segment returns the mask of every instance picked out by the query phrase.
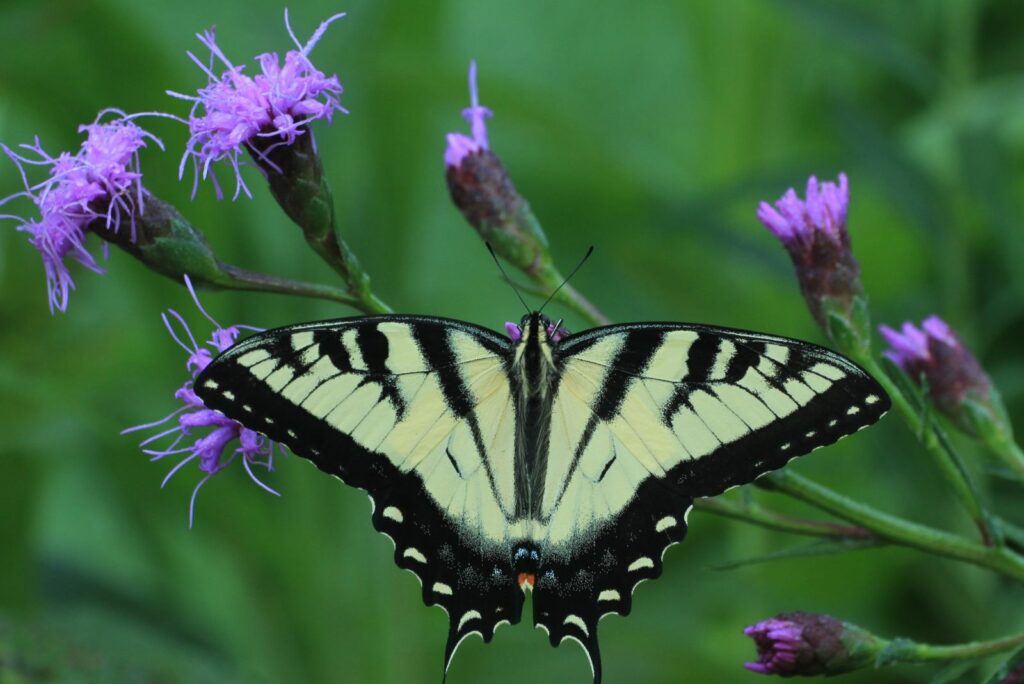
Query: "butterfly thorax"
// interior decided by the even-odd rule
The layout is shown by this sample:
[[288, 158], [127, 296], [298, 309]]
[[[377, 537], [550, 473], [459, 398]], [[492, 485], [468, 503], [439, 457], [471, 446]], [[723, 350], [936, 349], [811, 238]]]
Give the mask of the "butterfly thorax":
[[515, 398], [517, 415], [522, 416], [521, 427], [517, 436], [515, 454], [515, 514], [516, 518], [537, 517], [543, 494], [549, 436], [547, 425], [551, 409], [551, 391], [556, 375], [551, 341], [548, 331], [550, 321], [537, 311], [523, 317], [521, 324], [521, 336], [515, 349], [513, 368], [519, 379], [519, 393]]
[[521, 381], [521, 394], [546, 396], [550, 388], [554, 366], [551, 341], [548, 331], [551, 322], [539, 312], [533, 312], [522, 318], [521, 325], [521, 336], [517, 344], [514, 357], [514, 365], [517, 370]]

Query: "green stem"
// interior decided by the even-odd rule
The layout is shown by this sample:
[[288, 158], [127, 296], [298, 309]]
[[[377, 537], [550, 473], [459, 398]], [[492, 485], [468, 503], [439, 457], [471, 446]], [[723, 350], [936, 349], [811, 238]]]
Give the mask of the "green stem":
[[980, 641], [951, 645], [936, 645], [915, 642], [907, 639], [896, 639], [883, 649], [878, 658], [878, 664], [885, 665], [904, 663], [975, 659], [1011, 650], [1024, 645], [1024, 633], [1019, 633], [987, 641]]
[[594, 325], [609, 325], [610, 319], [576, 289], [569, 284], [566, 283], [559, 292], [557, 297], [560, 301], [569, 306], [583, 317], [590, 323]]
[[[566, 284], [556, 296], [557, 300], [571, 308], [593, 325], [606, 325], [610, 324], [610, 319], [577, 290]], [[552, 267], [545, 275], [539, 275], [527, 272], [532, 281], [527, 284], [518, 283], [515, 286], [522, 291], [531, 293], [541, 297], [548, 297], [554, 290], [564, 280], [557, 270]]]
[[845, 525], [790, 516], [773, 511], [753, 502], [745, 503], [736, 503], [720, 498], [714, 499], [698, 499], [694, 501], [694, 508], [701, 511], [746, 522], [779, 531], [817, 537], [841, 540], [858, 539], [873, 539], [874, 535], [864, 527]]
[[943, 531], [913, 522], [878, 510], [849, 498], [791, 471], [781, 470], [767, 475], [760, 481], [770, 489], [777, 490], [862, 527], [883, 540], [969, 563], [992, 570], [1024, 583], [1024, 558], [1003, 547], [986, 546]]
[[362, 303], [344, 290], [331, 286], [289, 279], [271, 275], [248, 271], [228, 264], [220, 263], [220, 275], [214, 276], [208, 283], [213, 286], [227, 289], [266, 292], [323, 299], [348, 305], [362, 310]]
[[940, 427], [933, 420], [925, 420], [907, 398], [901, 389], [890, 377], [869, 352], [856, 353], [855, 358], [883, 387], [889, 395], [893, 405], [930, 454], [962, 504], [979, 529], [985, 543], [1002, 542], [998, 532], [994, 530], [987, 512], [980, 503], [978, 492], [963, 462]]

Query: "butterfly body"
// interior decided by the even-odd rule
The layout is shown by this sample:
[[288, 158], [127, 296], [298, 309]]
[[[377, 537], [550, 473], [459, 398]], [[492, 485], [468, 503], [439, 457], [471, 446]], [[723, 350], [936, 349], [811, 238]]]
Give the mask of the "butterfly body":
[[517, 341], [469, 323], [421, 316], [376, 316], [298, 325], [257, 334], [222, 354], [196, 379], [196, 391], [207, 405], [278, 441], [350, 485], [367, 490], [373, 503], [373, 525], [395, 542], [395, 562], [421, 579], [424, 603], [443, 606], [451, 620], [444, 662], [446, 671], [460, 642], [474, 632], [488, 642], [499, 624], [520, 622], [526, 592], [532, 592], [534, 623], [547, 632], [553, 646], [572, 638], [585, 648], [597, 681], [602, 676], [596, 629], [603, 614], [629, 614], [636, 584], [661, 575], [664, 550], [684, 538], [693, 499], [715, 495], [874, 422], [889, 407], [885, 392], [855, 364], [821, 347], [780, 337], [679, 323], [640, 323], [598, 328], [562, 338], [559, 327], [535, 311], [522, 319]]

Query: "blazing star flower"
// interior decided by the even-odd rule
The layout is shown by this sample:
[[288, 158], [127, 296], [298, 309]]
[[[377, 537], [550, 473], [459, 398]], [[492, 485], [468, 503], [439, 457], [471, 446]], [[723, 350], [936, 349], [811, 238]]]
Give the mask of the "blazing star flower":
[[[221, 353], [233, 345], [241, 329], [260, 330], [249, 326], [240, 325], [221, 327], [201, 305], [190, 280], [186, 277], [186, 284], [198, 309], [215, 328], [205, 347], [197, 342], [184, 318], [174, 310], [169, 310], [169, 316], [184, 328], [186, 342], [179, 336], [167, 313], [161, 316], [173, 340], [188, 354], [185, 365], [190, 377], [174, 394], [183, 405], [164, 418], [155, 422], [128, 428], [122, 434], [153, 428], [174, 420], [175, 426], [146, 438], [140, 445], [153, 462], [171, 456], [184, 456], [168, 473], [160, 485], [165, 486], [172, 476], [190, 462], [195, 462], [204, 475], [192, 491], [189, 507], [189, 528], [193, 524], [196, 497], [203, 486], [212, 477], [226, 468], [240, 456], [242, 465], [251, 479], [261, 488], [274, 495], [280, 495], [260, 480], [253, 471], [253, 466], [261, 467], [269, 471], [273, 471], [273, 457], [276, 443], [207, 407], [193, 390], [193, 380], [212, 360], [214, 351]], [[149, 444], [174, 435], [173, 441], [164, 449], [147, 448]], [[233, 448], [229, 447], [236, 439], [238, 444]]]
[[492, 111], [480, 104], [475, 61], [470, 63], [469, 82], [471, 106], [462, 113], [470, 125], [471, 135], [460, 133], [448, 133], [444, 159], [450, 196], [467, 221], [494, 250], [499, 255], [520, 269], [535, 275], [551, 268], [546, 237], [524, 198], [519, 195], [501, 161], [490, 149], [485, 120], [492, 116]]
[[[801, 200], [792, 187], [773, 205], [762, 201], [756, 216], [783, 244], [789, 253], [796, 271], [801, 290], [815, 319], [826, 331], [830, 331], [827, 309], [835, 311], [848, 320], [853, 316], [853, 309], [864, 293], [859, 278], [859, 267], [852, 253], [846, 222], [849, 202], [849, 190], [846, 174], [839, 174], [838, 184], [827, 182], [821, 183], [813, 176], [808, 179], [805, 199]], [[866, 330], [857, 329], [859, 334], [866, 334]]]
[[[46, 274], [50, 311], [66, 311], [69, 291], [75, 286], [66, 262], [70, 257], [96, 273], [104, 273], [95, 258], [84, 248], [88, 231], [118, 235], [126, 218], [129, 224], [129, 241], [135, 241], [137, 216], [142, 215], [146, 193], [141, 183], [138, 153], [151, 139], [162, 149], [161, 141], [138, 126], [118, 110], [104, 110], [94, 122], [78, 129], [87, 136], [77, 153], [63, 152], [54, 158], [44, 151], [38, 137], [32, 145], [21, 145], [22, 152], [16, 152], [5, 145], [0, 147], [17, 166], [25, 187], [23, 191], [0, 201], [0, 206], [16, 198], [31, 198], [40, 213], [40, 219], [26, 219], [13, 215], [0, 216], [22, 222], [18, 229], [29, 234], [29, 242], [40, 252]], [[49, 166], [48, 179], [34, 185], [29, 181], [25, 166]], [[111, 112], [121, 118], [106, 122], [100, 121]]]
[[[890, 347], [884, 354], [916, 382], [925, 384], [932, 402], [961, 428], [972, 434], [976, 433], [979, 426], [976, 421], [982, 416], [974, 411], [980, 409], [992, 419], [1002, 422], [1005, 417], [1005, 411], [990, 379], [970, 350], [966, 348], [953, 330], [940, 318], [934, 315], [925, 319], [920, 328], [906, 321], [898, 331], [884, 325], [878, 328]], [[1010, 423], [1005, 420], [1006, 430]]]
[[489, 108], [479, 105], [479, 94], [477, 84], [477, 71], [475, 61], [471, 61], [469, 71], [469, 86], [471, 98], [471, 106], [463, 110], [462, 115], [471, 126], [471, 137], [460, 133], [450, 133], [446, 135], [447, 145], [444, 157], [446, 166], [459, 166], [465, 157], [472, 153], [489, 149], [485, 119], [493, 117], [493, 113]]
[[[183, 175], [186, 162], [192, 157], [195, 170], [193, 196], [197, 190], [199, 178], [211, 177], [218, 198], [222, 198], [222, 192], [210, 165], [226, 158], [232, 167], [236, 180], [235, 199], [242, 192], [251, 195], [240, 174], [241, 156], [245, 150], [256, 156], [258, 162], [279, 172], [266, 156], [276, 147], [294, 144], [298, 137], [307, 134], [310, 122], [323, 119], [330, 123], [335, 112], [348, 113], [339, 100], [343, 89], [336, 75], [328, 76], [314, 67], [308, 56], [330, 24], [346, 15], [337, 14], [324, 21], [305, 44], [300, 43], [292, 29], [285, 9], [285, 26], [297, 49], [288, 51], [282, 64], [278, 53], [265, 53], [256, 57], [261, 72], [252, 77], [244, 73], [244, 66], [233, 64], [218, 46], [213, 28], [196, 36], [210, 52], [210, 64], [206, 65], [191, 52], [186, 53], [206, 74], [209, 83], [194, 96], [168, 91], [169, 95], [194, 102], [188, 120], [191, 136], [179, 169], [179, 176]], [[218, 75], [213, 69], [214, 60], [222, 63], [227, 69]]]
[[758, 653], [758, 661], [743, 664], [746, 669], [763, 674], [774, 674], [782, 676], [836, 674], [870, 666], [885, 642], [860, 628], [830, 616], [803, 612], [780, 615], [745, 628], [743, 633], [754, 640]]

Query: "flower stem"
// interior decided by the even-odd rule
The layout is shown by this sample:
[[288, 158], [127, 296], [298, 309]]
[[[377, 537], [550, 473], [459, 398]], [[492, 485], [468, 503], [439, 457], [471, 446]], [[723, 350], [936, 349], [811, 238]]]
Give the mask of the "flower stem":
[[567, 283], [566, 283], [559, 292], [557, 296], [558, 300], [570, 307], [585, 318], [590, 323], [596, 325], [609, 325], [610, 319], [577, 290]]
[[980, 641], [951, 645], [937, 645], [915, 642], [908, 639], [895, 639], [888, 644], [879, 655], [876, 664], [880, 666], [901, 663], [975, 659], [1011, 650], [1024, 645], [1024, 633], [1019, 633], [987, 641]]
[[694, 504], [695, 509], [724, 517], [740, 520], [767, 528], [790, 533], [841, 540], [856, 539], [873, 539], [874, 535], [868, 530], [862, 527], [815, 520], [786, 515], [768, 509], [754, 502], [736, 503], [720, 498], [695, 499]]
[[985, 543], [1001, 543], [1001, 537], [993, 527], [988, 513], [981, 504], [978, 492], [962, 460], [953, 448], [947, 436], [935, 422], [922, 417], [921, 413], [915, 409], [902, 390], [890, 377], [869, 352], [855, 354], [855, 359], [880, 383], [889, 395], [892, 402], [912, 431], [933, 457], [936, 464], [966, 510], [977, 526]]
[[344, 290], [332, 286], [289, 279], [266, 274], [248, 271], [231, 265], [221, 263], [222, 277], [218, 277], [208, 283], [213, 286], [228, 289], [267, 292], [322, 299], [338, 302], [361, 310], [361, 303]]
[[969, 563], [995, 571], [1024, 583], [1024, 557], [1002, 547], [988, 546], [883, 512], [847, 497], [791, 471], [779, 470], [758, 481], [773, 490], [779, 491], [864, 528], [883, 540]]
[[[566, 283], [555, 297], [556, 300], [568, 306], [593, 325], [606, 325], [610, 324], [610, 319], [582, 294], [570, 285]], [[529, 272], [525, 274], [531, 278], [531, 283], [517, 285], [522, 290], [546, 298], [564, 281], [564, 277], [552, 266], [548, 271], [539, 274]]]

